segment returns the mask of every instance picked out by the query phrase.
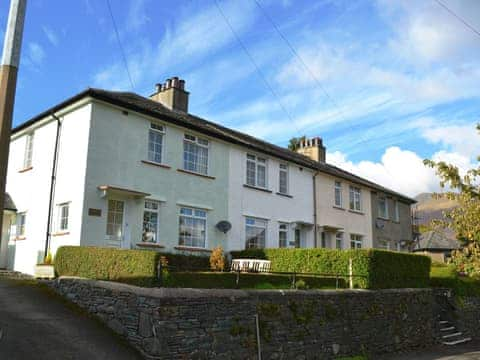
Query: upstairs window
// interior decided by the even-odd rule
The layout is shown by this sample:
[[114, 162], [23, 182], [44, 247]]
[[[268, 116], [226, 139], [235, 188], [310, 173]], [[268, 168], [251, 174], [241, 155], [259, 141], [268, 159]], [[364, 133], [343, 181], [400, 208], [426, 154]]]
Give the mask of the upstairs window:
[[192, 208], [182, 207], [180, 210], [180, 217], [179, 222], [180, 226], [179, 233], [179, 245], [191, 247], [206, 248], [206, 229], [207, 215], [205, 210]]
[[267, 160], [264, 158], [258, 157], [254, 155], [247, 154], [247, 168], [246, 179], [247, 185], [263, 188], [267, 188], [266, 174], [267, 176]]
[[356, 211], [360, 211], [362, 210], [361, 203], [361, 189], [357, 187], [351, 186], [350, 187], [350, 210]]
[[399, 203], [396, 199], [394, 202], [394, 221], [399, 222], [400, 220], [399, 207]]
[[384, 219], [388, 219], [388, 209], [387, 198], [384, 196], [380, 196], [378, 199], [378, 217]]
[[208, 174], [208, 167], [209, 145], [209, 141], [205, 139], [199, 138], [196, 136], [185, 134], [184, 137], [184, 170], [190, 171], [206, 175]]
[[245, 247], [246, 249], [253, 248], [265, 248], [266, 240], [266, 236], [267, 222], [268, 221], [256, 218], [248, 217], [246, 219], [246, 242]]
[[335, 181], [334, 194], [334, 200], [335, 206], [340, 207], [342, 207], [343, 206], [342, 201], [342, 183], [338, 181]]
[[58, 205], [57, 206], [57, 230], [60, 231], [67, 231], [69, 228], [69, 203], [63, 203]]
[[26, 140], [24, 157], [23, 168], [26, 169], [31, 167], [32, 165], [33, 151], [33, 145], [34, 137], [33, 133], [26, 135]]
[[163, 142], [163, 138], [165, 133], [163, 126], [155, 123], [151, 123], [150, 125], [148, 141], [148, 160], [152, 162], [158, 163], [162, 163]]
[[280, 164], [279, 171], [279, 193], [284, 194], [288, 194], [288, 165], [284, 164]]
[[16, 235], [19, 237], [24, 237], [26, 234], [26, 212], [21, 212], [23, 213], [18, 213], [16, 217], [17, 219], [17, 228]]
[[288, 225], [284, 223], [280, 223], [279, 226], [279, 246], [280, 248], [284, 248], [287, 247], [288, 241]]
[[363, 236], [356, 234], [351, 234], [350, 237], [350, 244], [351, 249], [357, 249], [362, 248], [363, 240]]

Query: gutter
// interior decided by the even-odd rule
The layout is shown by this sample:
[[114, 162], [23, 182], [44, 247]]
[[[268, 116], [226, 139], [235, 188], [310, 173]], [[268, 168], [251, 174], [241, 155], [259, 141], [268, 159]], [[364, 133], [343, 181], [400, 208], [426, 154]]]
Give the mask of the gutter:
[[56, 179], [58, 160], [59, 148], [59, 144], [61, 132], [61, 120], [53, 112], [50, 114], [57, 122], [57, 127], [52, 167], [51, 179], [49, 201], [49, 206], [47, 220], [46, 235], [45, 244], [44, 257], [46, 257], [48, 253], [50, 248], [51, 232], [52, 223], [53, 203], [55, 192]]

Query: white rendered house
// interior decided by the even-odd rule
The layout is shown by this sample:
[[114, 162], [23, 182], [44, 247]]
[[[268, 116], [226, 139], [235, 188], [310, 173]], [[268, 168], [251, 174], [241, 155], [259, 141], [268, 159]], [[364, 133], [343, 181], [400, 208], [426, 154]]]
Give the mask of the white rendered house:
[[[350, 234], [361, 236], [358, 246], [371, 247], [372, 243], [371, 191], [393, 192], [327, 164], [314, 155], [319, 143], [301, 146], [302, 155], [188, 114], [188, 93], [184, 88], [184, 81], [173, 78], [158, 87], [149, 99], [133, 93], [88, 89], [29, 120], [12, 131], [7, 184], [7, 191], [13, 199], [17, 212], [13, 224], [3, 233], [1, 252], [9, 261], [1, 266], [32, 274], [35, 264], [43, 259], [48, 248], [53, 254], [60, 245], [104, 246], [123, 248], [145, 248], [165, 251], [208, 255], [213, 247], [222, 246], [226, 251], [255, 247], [335, 247], [333, 239], [339, 231], [346, 236], [342, 248], [350, 247]], [[335, 180], [362, 188], [362, 210], [339, 213], [332, 205]], [[231, 228], [223, 228], [220, 224], [229, 223]], [[410, 199], [397, 194], [408, 203]]]

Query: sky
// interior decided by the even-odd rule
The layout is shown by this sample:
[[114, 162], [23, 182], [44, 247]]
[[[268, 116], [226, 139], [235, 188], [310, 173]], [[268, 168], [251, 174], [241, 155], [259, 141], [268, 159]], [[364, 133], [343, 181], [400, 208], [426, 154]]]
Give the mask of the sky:
[[[189, 112], [284, 147], [292, 136], [321, 136], [327, 148], [328, 162], [410, 196], [439, 189], [435, 172], [422, 164], [425, 158], [447, 161], [456, 165], [463, 171], [478, 164], [477, 157], [480, 153], [480, 138], [475, 129], [480, 117], [480, 37], [434, 0], [326, 0], [322, 1], [278, 0], [161, 0], [109, 0], [120, 39], [119, 44], [106, 0], [28, 0], [28, 4], [14, 116], [14, 127], [44, 110], [89, 87], [136, 92], [147, 97], [153, 92], [154, 84], [173, 76], [185, 79], [190, 96]], [[440, 0], [450, 9], [476, 29], [480, 31], [480, 0]], [[8, 1], [0, 1], [0, 38], [2, 43], [8, 14]]]

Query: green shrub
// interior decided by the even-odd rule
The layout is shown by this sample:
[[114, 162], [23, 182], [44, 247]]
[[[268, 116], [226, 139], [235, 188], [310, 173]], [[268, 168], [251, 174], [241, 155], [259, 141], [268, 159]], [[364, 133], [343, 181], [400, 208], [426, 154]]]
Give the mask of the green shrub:
[[196, 255], [190, 255], [167, 253], [160, 254], [166, 258], [171, 271], [204, 271], [210, 269], [210, 260], [208, 256]]
[[271, 261], [271, 268], [273, 272], [287, 272], [310, 273], [338, 275], [347, 278], [349, 273], [349, 259], [352, 258], [353, 278], [353, 287], [366, 288], [425, 287], [429, 285], [430, 258], [420, 255], [403, 253], [374, 249], [343, 250], [316, 248], [314, 249], [252, 249], [231, 252], [232, 258], [247, 258], [266, 259]]
[[155, 251], [143, 250], [129, 250], [108, 248], [92, 247], [65, 246], [58, 248], [55, 259], [55, 271], [58, 276], [75, 276], [93, 279], [116, 281], [142, 286], [154, 286], [158, 284], [157, 275], [157, 265], [161, 254]]

